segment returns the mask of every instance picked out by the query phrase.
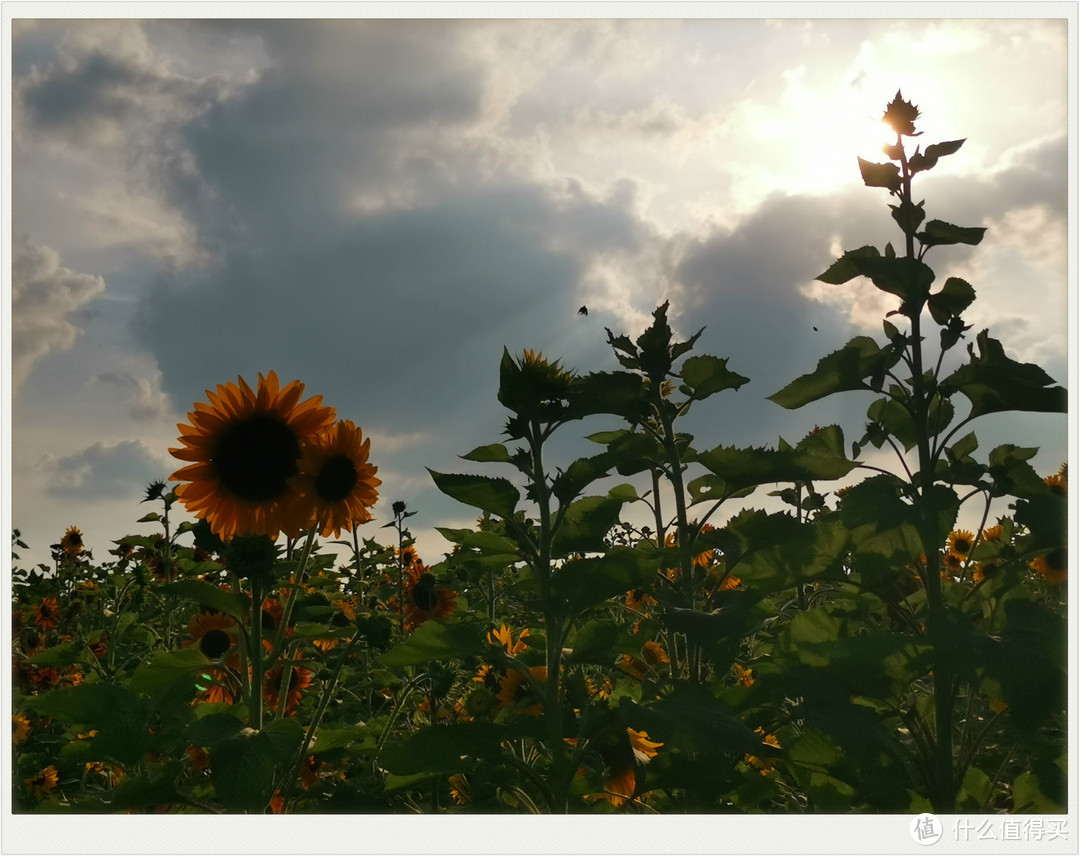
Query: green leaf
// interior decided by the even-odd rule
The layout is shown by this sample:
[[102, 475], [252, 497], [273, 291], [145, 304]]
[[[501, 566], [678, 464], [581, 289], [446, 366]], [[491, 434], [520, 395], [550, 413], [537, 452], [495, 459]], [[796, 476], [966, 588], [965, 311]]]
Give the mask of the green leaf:
[[571, 463], [568, 468], [557, 476], [552, 485], [552, 493], [563, 503], [571, 501], [586, 487], [594, 481], [607, 475], [609, 471], [615, 464], [615, 456], [607, 451], [598, 455], [580, 458]]
[[472, 506], [502, 518], [512, 517], [521, 493], [506, 479], [464, 474], [447, 474], [439, 473], [427, 468], [440, 491], [464, 504]]
[[218, 587], [200, 580], [187, 579], [161, 586], [160, 591], [190, 600], [202, 607], [208, 607], [227, 614], [241, 621], [250, 616], [251, 608], [250, 599], [242, 594], [224, 591]]
[[211, 766], [211, 776], [216, 796], [227, 810], [235, 812], [262, 813], [270, 801], [274, 790], [278, 761], [276, 746], [267, 734], [253, 732], [249, 729], [214, 745], [210, 750]]
[[571, 662], [610, 666], [613, 660], [614, 645], [624, 630], [619, 624], [609, 619], [590, 621], [581, 626], [571, 639], [569, 644], [572, 651]]
[[804, 524], [797, 536], [770, 546], [759, 548], [738, 562], [732, 570], [747, 586], [764, 591], [779, 591], [817, 579], [842, 576], [842, 563], [848, 549], [848, 533], [842, 522], [834, 518], [824, 518], [812, 524]]
[[27, 660], [29, 664], [36, 667], [47, 666], [69, 666], [80, 662], [87, 652], [85, 645], [79, 642], [69, 642], [53, 646], [44, 650]]
[[196, 676], [210, 666], [210, 660], [193, 646], [176, 651], [159, 651], [150, 663], [141, 667], [132, 675], [128, 685], [131, 690], [137, 693], [151, 695], [163, 693], [177, 683], [183, 682], [193, 687]]
[[394, 668], [431, 662], [465, 658], [483, 653], [486, 647], [484, 640], [485, 627], [477, 622], [453, 622], [427, 621], [417, 627], [410, 637], [379, 657], [385, 667]]
[[147, 704], [127, 688], [109, 684], [84, 684], [62, 689], [26, 699], [26, 704], [40, 715], [52, 717], [65, 723], [99, 732], [94, 739], [94, 747], [100, 758], [111, 758], [126, 764], [140, 760], [147, 749], [150, 740]]
[[680, 374], [684, 384], [679, 388], [684, 394], [700, 400], [726, 389], [737, 389], [750, 380], [727, 369], [727, 359], [722, 359], [709, 355], [703, 355], [689, 358], [684, 362]]
[[570, 560], [552, 574], [551, 584], [553, 591], [565, 600], [572, 615], [610, 598], [623, 595], [628, 591], [646, 586], [653, 580], [658, 566], [657, 560], [636, 549], [624, 547], [612, 547], [604, 556]]
[[641, 410], [641, 401], [642, 379], [639, 375], [626, 372], [594, 372], [576, 379], [571, 388], [570, 398], [566, 412], [566, 419], [576, 419], [598, 414], [610, 414], [619, 416], [632, 422], [638, 418]]
[[959, 316], [974, 300], [976, 296], [973, 287], [966, 281], [957, 277], [948, 277], [940, 291], [930, 296], [927, 302], [928, 309], [936, 323], [944, 325], [954, 316]]
[[899, 360], [899, 354], [891, 348], [881, 349], [872, 338], [860, 336], [851, 340], [840, 350], [828, 355], [820, 360], [815, 370], [798, 378], [768, 398], [773, 402], [788, 409], [794, 409], [837, 392], [864, 389], [870, 389], [865, 379], [882, 374]]
[[975, 356], [973, 346], [968, 346], [970, 362], [960, 367], [942, 383], [942, 395], [957, 390], [966, 396], [971, 403], [970, 418], [996, 412], [1011, 411], [1044, 412], [1067, 412], [1068, 398], [1066, 390], [1059, 386], [1049, 386], [1055, 382], [1038, 365], [1017, 362], [1008, 357], [999, 341], [990, 337], [987, 329], [977, 335], [979, 355]]
[[986, 227], [959, 227], [940, 220], [931, 220], [926, 223], [925, 230], [921, 233], [917, 233], [916, 236], [924, 246], [931, 246], [957, 244], [977, 245], [981, 242], [986, 231]]
[[475, 448], [470, 452], [460, 457], [466, 460], [487, 463], [487, 462], [502, 463], [510, 461], [510, 455], [505, 445], [501, 443], [492, 443]]
[[206, 716], [194, 722], [188, 726], [186, 733], [188, 740], [198, 746], [211, 746], [218, 742], [236, 736], [245, 727], [242, 721], [230, 713], [218, 712]]
[[698, 454], [697, 461], [724, 482], [728, 495], [759, 485], [781, 483], [836, 479], [845, 475], [855, 466], [854, 462], [845, 459], [842, 452], [836, 457], [827, 445], [832, 440], [816, 445], [804, 446], [786, 450], [755, 448], [718, 447]]
[[893, 193], [898, 192], [902, 184], [898, 166], [893, 163], [876, 164], [865, 160], [860, 157], [857, 162], [865, 185], [871, 187], [883, 187], [889, 189]]
[[603, 552], [607, 547], [606, 536], [618, 522], [624, 499], [620, 497], [604, 497], [592, 496], [576, 500], [568, 506], [564, 518], [554, 534], [552, 544], [552, 556], [563, 557], [573, 553], [590, 552]]
[[909, 411], [897, 400], [890, 398], [881, 398], [871, 404], [867, 411], [867, 418], [873, 422], [881, 425], [897, 440], [901, 443], [906, 451], [912, 449], [918, 442], [919, 432]]
[[379, 756], [379, 764], [395, 775], [404, 776], [427, 772], [451, 773], [460, 770], [465, 766], [464, 757], [496, 758], [500, 753], [500, 744], [508, 738], [507, 727], [488, 722], [477, 721], [448, 724], [434, 724], [420, 729], [399, 742], [388, 745]]

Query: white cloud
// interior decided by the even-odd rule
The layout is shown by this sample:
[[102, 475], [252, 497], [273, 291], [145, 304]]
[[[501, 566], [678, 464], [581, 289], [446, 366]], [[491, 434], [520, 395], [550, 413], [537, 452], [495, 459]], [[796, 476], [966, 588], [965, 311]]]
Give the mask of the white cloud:
[[153, 380], [146, 378], [137, 378], [125, 372], [112, 371], [94, 375], [91, 379], [91, 383], [97, 383], [116, 388], [124, 393], [128, 412], [131, 417], [138, 421], [154, 421], [169, 420], [174, 416], [169, 398], [160, 389], [160, 372]]
[[97, 443], [72, 455], [60, 457], [47, 457], [36, 465], [44, 476], [46, 490], [49, 494], [66, 498], [87, 500], [135, 497], [149, 482], [164, 479], [175, 465], [155, 455], [142, 441], [122, 441], [114, 445]]
[[12, 265], [12, 363], [13, 386], [16, 390], [26, 379], [35, 363], [50, 353], [71, 348], [81, 330], [70, 319], [106, 290], [104, 277], [74, 271], [62, 265], [60, 255], [49, 247], [31, 243], [25, 235], [14, 241]]

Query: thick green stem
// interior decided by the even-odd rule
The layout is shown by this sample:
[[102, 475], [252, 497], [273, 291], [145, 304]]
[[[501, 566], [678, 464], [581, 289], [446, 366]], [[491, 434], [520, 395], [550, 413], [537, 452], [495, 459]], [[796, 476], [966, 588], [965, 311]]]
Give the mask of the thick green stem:
[[[935, 719], [935, 736], [931, 764], [933, 788], [930, 798], [935, 812], [945, 813], [954, 811], [956, 788], [953, 757], [953, 734], [954, 680], [951, 649], [942, 634], [945, 627], [945, 609], [940, 572], [940, 545], [943, 533], [938, 532], [937, 512], [928, 495], [934, 483], [935, 466], [931, 446], [928, 419], [929, 401], [924, 374], [921, 328], [921, 317], [925, 300], [919, 300], [910, 310], [911, 332], [912, 406], [915, 423], [918, 427], [918, 470], [915, 484], [919, 498], [919, 529], [926, 559], [924, 578], [929, 610], [928, 625], [930, 640], [934, 650], [933, 684]], [[911, 203], [911, 174], [901, 138], [898, 134], [902, 172], [902, 200]], [[907, 259], [915, 259], [914, 230], [905, 229], [905, 247]]]

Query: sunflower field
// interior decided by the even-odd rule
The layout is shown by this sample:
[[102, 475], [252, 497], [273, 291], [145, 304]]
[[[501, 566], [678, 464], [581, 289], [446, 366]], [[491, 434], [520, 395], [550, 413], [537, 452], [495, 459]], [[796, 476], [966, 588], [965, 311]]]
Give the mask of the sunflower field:
[[[847, 251], [818, 278], [834, 285], [858, 278], [896, 298], [877, 338], [857, 336], [769, 398], [788, 410], [840, 393], [866, 396], [863, 426], [821, 425], [796, 442], [748, 448], [702, 443], [682, 429], [684, 416], [748, 382], [721, 357], [694, 353], [701, 331], [681, 342], [669, 326], [665, 302], [638, 338], [606, 332], [620, 370], [577, 373], [531, 350], [502, 354], [498, 400], [508, 413], [503, 434], [461, 456], [483, 474], [430, 472], [437, 489], [477, 512], [475, 526], [438, 530], [452, 548], [438, 561], [418, 555], [405, 503], [386, 503], [363, 431], [296, 381], [283, 385], [274, 372], [217, 385], [179, 427], [176, 473], [147, 489], [141, 533], [120, 538], [107, 561], [93, 558], [73, 525], [53, 549], [53, 566], [21, 568], [16, 530], [13, 593], [13, 797], [15, 812], [198, 813], [629, 813], [1064, 812], [1066, 803], [1067, 469], [1041, 474], [1029, 464], [1037, 449], [1007, 443], [983, 452], [971, 427], [984, 414], [1066, 411], [1067, 393], [1037, 365], [1015, 362], [986, 330], [971, 335], [962, 315], [976, 298], [972, 284], [953, 276], [938, 286], [925, 258], [931, 248], [981, 242], [985, 229], [926, 219], [912, 181], [963, 146], [960, 139], [909, 149], [919, 111], [898, 93], [883, 117], [897, 135], [884, 163], [859, 162], [865, 185], [886, 190], [901, 241]], [[554, 460], [551, 438], [577, 430], [596, 450], [576, 460]], [[863, 452], [896, 453], [892, 469], [870, 465]], [[748, 498], [759, 490], [776, 510], [757, 509]], [[390, 523], [372, 532], [375, 505]], [[175, 522], [181, 506], [198, 522]]]

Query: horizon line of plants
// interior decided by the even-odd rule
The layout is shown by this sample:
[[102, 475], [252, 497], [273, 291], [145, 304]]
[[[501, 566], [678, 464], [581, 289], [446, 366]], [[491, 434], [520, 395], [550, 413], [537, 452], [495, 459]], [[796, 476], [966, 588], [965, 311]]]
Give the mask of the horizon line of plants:
[[[621, 370], [577, 374], [531, 350], [502, 356], [498, 400], [509, 411], [502, 438], [462, 455], [469, 462], [501, 467], [506, 476], [429, 471], [438, 489], [481, 515], [471, 528], [437, 530], [454, 546], [440, 563], [423, 564], [406, 521], [417, 513], [394, 501], [391, 544], [361, 537], [381, 485], [360, 427], [269, 371], [253, 389], [240, 377], [195, 404], [173, 453], [185, 466], [146, 492], [161, 508], [140, 518], [162, 532], [121, 537], [110, 561], [95, 562], [74, 526], [53, 549], [54, 568], [14, 569], [13, 810], [20, 812], [998, 812], [1059, 813], [1066, 804], [1067, 467], [1042, 476], [1030, 464], [1036, 448], [1003, 443], [982, 456], [971, 424], [988, 413], [1067, 411], [1067, 392], [1036, 365], [1014, 361], [985, 329], [966, 342], [975, 287], [956, 276], [939, 285], [925, 258], [933, 247], [980, 244], [986, 229], [927, 220], [913, 180], [962, 147], [963, 139], [908, 148], [920, 111], [897, 92], [882, 119], [896, 134], [884, 164], [858, 160], [864, 184], [886, 190], [902, 242], [847, 251], [817, 279], [835, 285], [861, 278], [897, 300], [882, 322], [882, 339], [859, 335], [768, 398], [790, 410], [838, 393], [865, 393], [871, 400], [854, 442], [835, 424], [774, 447], [698, 446], [681, 421], [694, 406], [748, 382], [717, 356], [691, 354], [704, 330], [678, 342], [662, 303], [640, 337], [606, 333]], [[553, 465], [548, 441], [568, 424], [598, 418], [594, 454]], [[722, 509], [769, 486], [786, 510]], [[868, 448], [896, 453], [892, 471], [860, 459]], [[347, 565], [320, 551], [319, 536], [347, 549]], [[178, 501], [199, 520], [172, 525], [169, 512]], [[976, 509], [977, 529], [957, 528], [964, 507]], [[645, 507], [649, 525], [633, 525], [624, 510]], [[992, 505], [1004, 498], [1009, 512], [990, 520]]]

